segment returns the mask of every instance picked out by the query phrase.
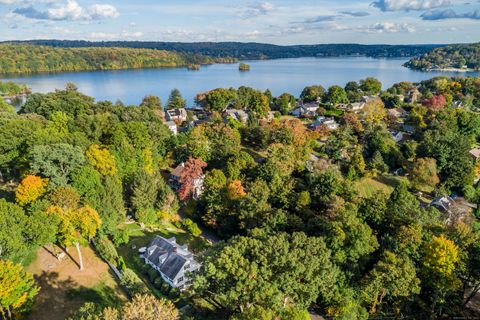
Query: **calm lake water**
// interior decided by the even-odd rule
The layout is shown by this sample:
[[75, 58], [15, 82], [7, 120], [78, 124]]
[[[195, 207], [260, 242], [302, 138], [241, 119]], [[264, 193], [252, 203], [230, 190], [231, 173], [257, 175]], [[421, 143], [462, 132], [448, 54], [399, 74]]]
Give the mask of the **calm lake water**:
[[371, 76], [378, 78], [386, 88], [397, 82], [404, 81], [416, 82], [427, 79], [437, 75], [460, 76], [480, 76], [480, 72], [465, 73], [443, 72], [423, 72], [411, 70], [401, 66], [407, 59], [378, 59], [363, 57], [341, 57], [339, 58], [302, 58], [256, 61], [249, 61], [252, 70], [248, 72], [238, 72], [238, 64], [222, 64], [203, 66], [200, 71], [189, 71], [185, 68], [167, 69], [150, 69], [111, 71], [74, 72], [5, 77], [3, 79], [27, 84], [35, 92], [49, 92], [59, 88], [64, 88], [66, 83], [71, 82], [75, 83], [81, 91], [100, 100], [122, 101], [126, 104], [139, 104], [145, 95], [152, 94], [159, 96], [165, 102], [172, 88], [178, 88], [191, 104], [197, 93], [220, 87], [231, 87], [248, 86], [263, 90], [270, 89], [274, 95], [279, 95], [284, 92], [288, 92], [298, 96], [306, 85], [320, 84], [325, 87], [336, 84], [343, 86], [349, 81], [362, 79]]

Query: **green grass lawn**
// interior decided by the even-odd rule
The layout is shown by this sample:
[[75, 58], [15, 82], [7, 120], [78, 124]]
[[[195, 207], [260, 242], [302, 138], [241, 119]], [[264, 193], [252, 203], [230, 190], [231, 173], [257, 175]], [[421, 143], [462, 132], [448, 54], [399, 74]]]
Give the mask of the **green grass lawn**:
[[382, 191], [388, 195], [392, 192], [397, 185], [402, 181], [407, 181], [407, 179], [403, 177], [391, 176], [390, 174], [385, 176], [369, 177], [363, 178], [356, 182], [355, 183], [359, 196], [366, 198], [373, 196], [376, 192]]

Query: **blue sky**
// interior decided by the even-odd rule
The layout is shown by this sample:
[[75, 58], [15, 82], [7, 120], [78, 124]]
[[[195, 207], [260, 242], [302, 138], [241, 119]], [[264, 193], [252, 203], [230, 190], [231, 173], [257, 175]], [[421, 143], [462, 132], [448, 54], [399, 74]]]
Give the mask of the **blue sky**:
[[361, 1], [343, 0], [335, 1], [313, 0], [272, 0], [266, 1], [206, 0], [137, 0], [133, 1], [117, 0], [0, 0], [0, 40], [49, 39], [124, 40], [180, 41], [184, 42], [207, 41], [249, 41], [279, 44], [350, 43], [379, 43], [398, 44], [480, 42], [480, 0], [373, 0]]

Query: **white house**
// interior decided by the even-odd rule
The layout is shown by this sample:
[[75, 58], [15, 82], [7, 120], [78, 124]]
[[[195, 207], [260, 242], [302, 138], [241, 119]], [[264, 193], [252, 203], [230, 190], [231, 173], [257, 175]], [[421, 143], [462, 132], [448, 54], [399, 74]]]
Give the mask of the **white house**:
[[167, 121], [172, 121], [183, 122], [187, 120], [187, 112], [185, 108], [181, 108], [177, 109], [174, 109], [166, 110], [165, 115]]
[[291, 115], [292, 115], [296, 117], [313, 117], [317, 115], [317, 111], [319, 107], [318, 103], [314, 102], [309, 102], [311, 103], [302, 103], [299, 107], [292, 111], [291, 110]]
[[324, 126], [330, 130], [334, 130], [338, 129], [339, 125], [334, 119], [333, 117], [331, 118], [327, 118], [323, 116], [319, 116], [321, 117], [317, 117], [316, 121], [309, 125], [310, 129], [315, 130], [317, 130], [319, 127]]
[[193, 254], [188, 249], [186, 245], [182, 246], [176, 243], [175, 237], [167, 239], [157, 235], [150, 243], [148, 247], [139, 249], [141, 256], [148, 265], [157, 270], [164, 281], [174, 288], [184, 289], [191, 281], [190, 274], [198, 271], [201, 266], [194, 258]]

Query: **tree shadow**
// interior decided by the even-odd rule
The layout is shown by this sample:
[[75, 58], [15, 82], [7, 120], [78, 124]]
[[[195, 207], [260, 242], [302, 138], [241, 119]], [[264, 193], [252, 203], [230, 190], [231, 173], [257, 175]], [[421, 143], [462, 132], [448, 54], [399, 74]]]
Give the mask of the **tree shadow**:
[[63, 247], [59, 246], [63, 252], [67, 255], [72, 262], [75, 263], [78, 268], [80, 268], [80, 264], [77, 260], [73, 258], [71, 254], [69, 253], [65, 247]]

